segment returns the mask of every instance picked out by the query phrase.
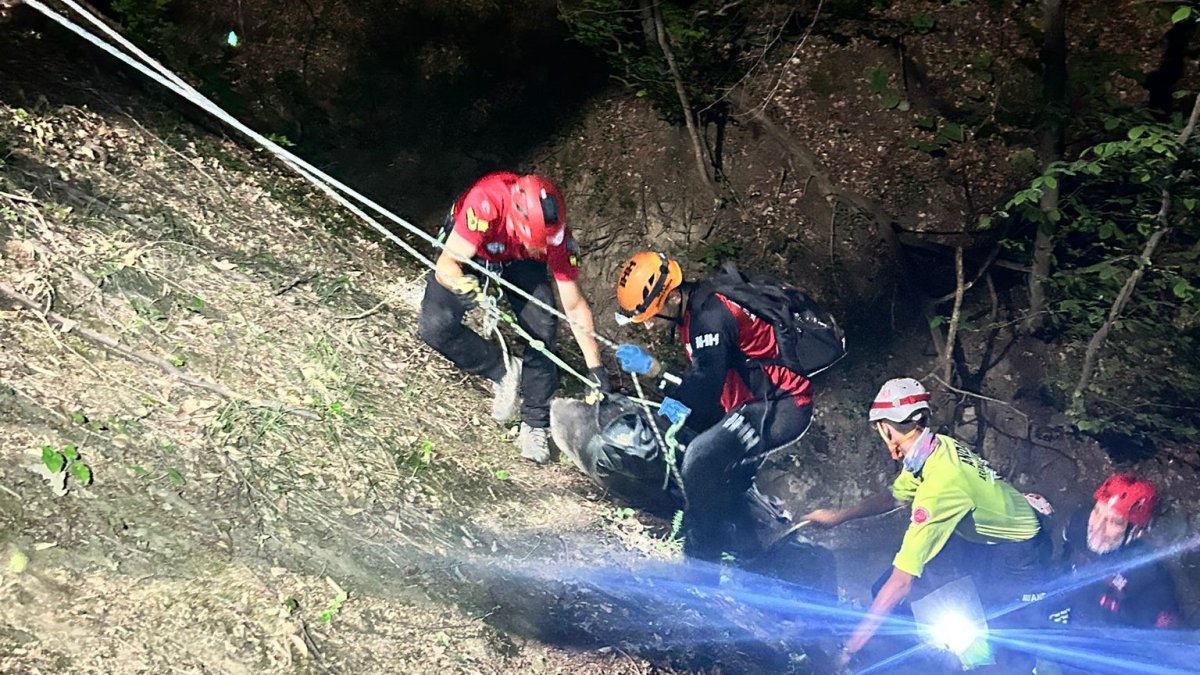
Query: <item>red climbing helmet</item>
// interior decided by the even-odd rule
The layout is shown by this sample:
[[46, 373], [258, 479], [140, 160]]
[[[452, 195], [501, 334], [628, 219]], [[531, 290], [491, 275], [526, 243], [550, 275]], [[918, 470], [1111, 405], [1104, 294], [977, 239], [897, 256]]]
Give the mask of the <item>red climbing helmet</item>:
[[511, 200], [511, 207], [509, 214], [513, 229], [523, 244], [532, 249], [541, 249], [562, 244], [565, 233], [566, 213], [564, 200], [556, 187], [549, 179], [531, 174], [519, 177], [512, 187]]
[[1158, 500], [1157, 490], [1153, 484], [1129, 473], [1112, 475], [1105, 480], [1095, 492], [1096, 502], [1105, 502], [1119, 515], [1123, 517], [1132, 525], [1139, 527], [1146, 527], [1152, 519]]

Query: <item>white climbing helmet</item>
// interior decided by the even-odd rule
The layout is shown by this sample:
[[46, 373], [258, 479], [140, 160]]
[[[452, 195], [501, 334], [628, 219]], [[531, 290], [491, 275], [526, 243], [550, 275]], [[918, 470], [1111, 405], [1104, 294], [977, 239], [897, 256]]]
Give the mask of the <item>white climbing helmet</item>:
[[912, 378], [896, 378], [886, 382], [879, 391], [871, 405], [869, 421], [873, 423], [884, 420], [899, 423], [907, 422], [917, 411], [930, 410], [930, 394], [920, 382]]

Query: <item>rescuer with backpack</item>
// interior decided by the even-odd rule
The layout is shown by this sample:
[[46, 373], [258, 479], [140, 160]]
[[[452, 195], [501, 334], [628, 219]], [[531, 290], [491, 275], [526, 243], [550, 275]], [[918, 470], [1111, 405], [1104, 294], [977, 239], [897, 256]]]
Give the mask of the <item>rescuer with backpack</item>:
[[566, 208], [562, 196], [552, 182], [542, 176], [495, 172], [478, 179], [456, 202], [444, 225], [445, 244], [427, 281], [419, 322], [419, 337], [462, 370], [489, 378], [494, 384], [493, 418], [502, 424], [513, 416], [522, 395], [521, 424], [517, 442], [523, 457], [542, 464], [550, 459], [548, 436], [550, 398], [558, 384], [558, 368], [542, 350], [554, 350], [557, 333], [557, 317], [522, 296], [503, 289], [520, 327], [538, 341], [540, 349], [528, 345], [521, 361], [505, 357], [500, 346], [480, 336], [462, 324], [464, 315], [482, 295], [480, 274], [460, 261], [471, 260], [547, 305], [555, 304], [555, 289], [591, 374], [603, 391], [610, 387], [594, 335], [592, 312], [576, 280], [579, 274], [578, 250], [566, 222]]
[[701, 282], [685, 282], [679, 263], [658, 252], [641, 251], [623, 265], [617, 284], [617, 301], [626, 320], [646, 326], [671, 325], [677, 328], [691, 365], [681, 378], [662, 371], [657, 361], [641, 347], [627, 343], [618, 347], [617, 358], [626, 372], [663, 378], [659, 385], [666, 395], [658, 412], [675, 424], [682, 420], [699, 435], [687, 445], [680, 470], [685, 496], [685, 554], [704, 560], [718, 560], [729, 541], [736, 541], [741, 533], [733, 532], [758, 468], [770, 453], [798, 440], [806, 431], [812, 418], [812, 386], [809, 377], [844, 356], [844, 342], [835, 322], [798, 290], [782, 282], [765, 279], [752, 282], [731, 266]]

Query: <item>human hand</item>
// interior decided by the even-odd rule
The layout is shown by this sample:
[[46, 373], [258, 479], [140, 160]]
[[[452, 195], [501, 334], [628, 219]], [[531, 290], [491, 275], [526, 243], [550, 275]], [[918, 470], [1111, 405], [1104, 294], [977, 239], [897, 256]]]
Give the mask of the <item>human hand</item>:
[[655, 367], [655, 359], [642, 347], [632, 344], [621, 344], [616, 351], [616, 356], [623, 370], [632, 374], [641, 375], [649, 373]]
[[450, 290], [460, 296], [468, 297], [473, 299], [481, 293], [481, 289], [478, 278], [470, 274], [465, 274], [451, 281]]
[[838, 511], [830, 509], [818, 509], [799, 517], [798, 522], [807, 521], [813, 527], [820, 529], [828, 529], [840, 524], [842, 521]]
[[680, 423], [691, 413], [691, 409], [677, 400], [668, 397], [663, 399], [659, 409], [658, 414], [668, 419], [674, 424]]

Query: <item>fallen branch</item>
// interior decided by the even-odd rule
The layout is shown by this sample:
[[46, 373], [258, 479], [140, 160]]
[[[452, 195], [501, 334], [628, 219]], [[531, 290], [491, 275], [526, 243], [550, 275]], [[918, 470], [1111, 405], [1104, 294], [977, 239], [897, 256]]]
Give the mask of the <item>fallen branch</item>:
[[295, 287], [311, 280], [317, 276], [317, 272], [306, 272], [299, 275], [272, 291], [272, 294], [276, 296], [282, 295]]
[[938, 382], [950, 391], [982, 400], [999, 404], [1010, 408], [1029, 422], [1029, 416], [1014, 405], [1004, 401], [973, 392], [957, 388], [949, 384], [938, 375], [931, 375], [932, 379]]
[[40, 202], [34, 198], [26, 196], [18, 195], [6, 192], [0, 191], [0, 196], [15, 202], [29, 203], [32, 204], [40, 204]]
[[389, 297], [382, 300], [374, 306], [368, 309], [358, 313], [350, 315], [339, 315], [332, 317], [336, 320], [341, 321], [359, 320], [379, 312], [383, 308], [393, 299]]
[[114, 338], [82, 327], [75, 322], [52, 311], [43, 311], [37, 302], [18, 292], [8, 284], [0, 283], [0, 297], [6, 298], [14, 303], [27, 309], [43, 322], [53, 321], [65, 332], [73, 332], [82, 338], [126, 359], [155, 367], [186, 385], [205, 390], [226, 399], [243, 401], [254, 407], [265, 408], [311, 420], [321, 420], [320, 416], [312, 411], [285, 405], [281, 402], [251, 398], [236, 392], [221, 384], [212, 382], [186, 374], [169, 362], [159, 357], [143, 354], [121, 344]]
[[121, 110], [122, 114], [124, 115], [145, 134], [152, 138], [169, 151], [174, 154], [211, 182], [218, 190], [226, 200], [230, 200], [231, 196], [227, 188], [219, 181], [205, 170], [199, 160], [190, 158], [150, 131], [135, 118], [127, 112]]

